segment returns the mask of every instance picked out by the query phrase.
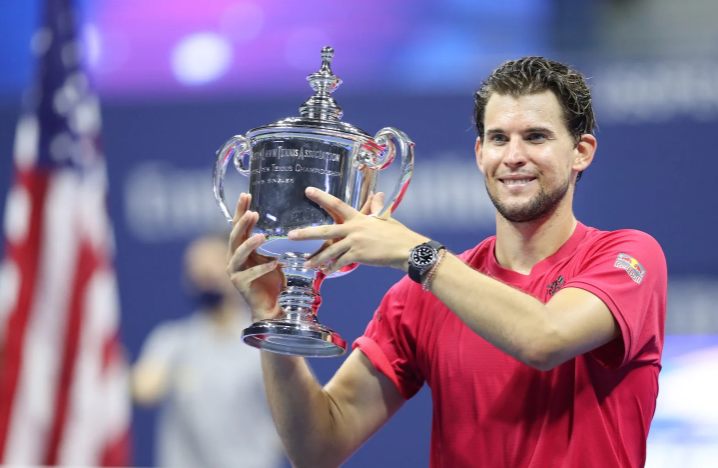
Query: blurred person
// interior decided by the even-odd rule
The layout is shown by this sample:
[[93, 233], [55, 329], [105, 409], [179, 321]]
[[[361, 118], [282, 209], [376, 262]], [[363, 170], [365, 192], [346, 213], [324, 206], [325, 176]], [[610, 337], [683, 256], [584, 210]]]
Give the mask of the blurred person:
[[198, 310], [189, 317], [160, 324], [149, 334], [132, 375], [133, 400], [142, 405], [162, 404], [157, 430], [156, 465], [161, 467], [226, 468], [274, 468], [282, 465], [283, 456], [281, 446], [264, 395], [258, 351], [244, 344], [241, 337], [242, 331], [250, 322], [246, 305], [227, 278], [225, 264], [226, 242], [223, 238], [207, 236], [194, 241], [186, 249], [184, 258], [185, 286]]
[[[306, 195], [340, 220], [337, 224], [291, 231], [289, 239], [326, 241], [307, 263], [331, 273], [351, 263], [401, 269], [409, 274], [389, 290], [355, 348], [328, 384], [320, 387], [303, 358], [263, 352], [262, 363], [266, 390], [275, 421], [289, 457], [296, 467], [337, 467], [386, 423], [427, 382], [434, 403], [430, 458], [432, 467], [538, 468], [561, 467], [639, 467], [645, 465], [647, 436], [656, 405], [666, 309], [667, 269], [661, 246], [649, 235], [636, 230], [601, 231], [576, 221], [572, 206], [576, 182], [593, 161], [597, 145], [590, 91], [583, 76], [565, 65], [540, 57], [527, 57], [505, 63], [492, 72], [475, 95], [476, 160], [496, 212], [496, 234], [459, 256], [449, 252], [437, 242], [410, 230], [389, 216], [378, 218], [384, 195], [376, 194], [360, 212], [316, 188], [307, 188]], [[242, 194], [238, 202], [228, 261], [231, 280], [249, 304], [254, 321], [280, 315], [276, 297], [284, 279], [276, 261], [259, 255], [256, 250], [266, 239], [260, 234], [249, 236], [259, 216], [249, 210], [250, 195]]]

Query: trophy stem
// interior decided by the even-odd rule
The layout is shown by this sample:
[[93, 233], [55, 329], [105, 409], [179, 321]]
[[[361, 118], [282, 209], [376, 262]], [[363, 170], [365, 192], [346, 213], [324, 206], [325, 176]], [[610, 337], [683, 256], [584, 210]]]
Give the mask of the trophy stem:
[[321, 299], [318, 289], [322, 281], [318, 277], [318, 270], [304, 268], [303, 264], [306, 260], [307, 255], [302, 253], [285, 253], [279, 258], [287, 283], [280, 293], [278, 301], [283, 310], [283, 314], [280, 318], [263, 320], [255, 323], [243, 331], [244, 343], [266, 351], [304, 357], [330, 357], [343, 355], [346, 350], [346, 342], [334, 331], [320, 323], [316, 316], [315, 311]]
[[316, 317], [312, 309], [315, 303], [320, 301], [320, 296], [316, 282], [317, 280], [317, 270], [304, 268], [303, 265], [306, 259], [304, 254], [286, 253], [280, 259], [281, 267], [287, 281], [286, 285], [279, 294], [279, 304], [285, 312], [285, 317], [302, 321], [306, 320], [317, 321]]

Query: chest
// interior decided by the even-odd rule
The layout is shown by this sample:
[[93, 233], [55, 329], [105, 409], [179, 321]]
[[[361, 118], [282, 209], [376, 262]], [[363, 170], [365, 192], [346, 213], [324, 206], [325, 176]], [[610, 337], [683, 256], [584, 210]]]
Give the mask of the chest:
[[[476, 334], [438, 300], [433, 300], [425, 309], [435, 320], [422, 330], [422, 336], [416, 341], [420, 343], [418, 352], [424, 376], [433, 389], [442, 386], [453, 389], [453, 383], [466, 388], [476, 388], [490, 400], [501, 395], [510, 390], [521, 393], [534, 392], [573, 380], [572, 361], [556, 371], [542, 372], [528, 366], [501, 351]], [[526, 277], [524, 282], [510, 285], [532, 296], [543, 303], [547, 303], [577, 275], [577, 266], [573, 261], [568, 260], [552, 267], [540, 275]]]
[[425, 355], [420, 361], [427, 384], [431, 387], [434, 405], [442, 414], [437, 418], [449, 418], [452, 423], [459, 423], [473, 427], [477, 424], [495, 427], [496, 423], [509, 427], [541, 420], [552, 414], [560, 420], [569, 416], [574, 405], [575, 395], [584, 386], [576, 374], [578, 365], [575, 358], [549, 371], [540, 371], [522, 363], [501, 351], [474, 333], [451, 313], [445, 320], [433, 345], [424, 350]]

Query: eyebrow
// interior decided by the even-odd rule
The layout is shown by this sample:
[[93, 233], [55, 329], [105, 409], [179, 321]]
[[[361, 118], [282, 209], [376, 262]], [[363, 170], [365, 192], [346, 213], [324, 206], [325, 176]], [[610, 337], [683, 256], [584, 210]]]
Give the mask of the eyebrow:
[[541, 133], [554, 134], [554, 131], [546, 127], [531, 127], [527, 129], [526, 128], [525, 133]]
[[[546, 127], [531, 127], [524, 130], [523, 133], [545, 133], [553, 135], [556, 132]], [[504, 134], [506, 133], [503, 129], [499, 128], [492, 128], [485, 131], [486, 135]]]

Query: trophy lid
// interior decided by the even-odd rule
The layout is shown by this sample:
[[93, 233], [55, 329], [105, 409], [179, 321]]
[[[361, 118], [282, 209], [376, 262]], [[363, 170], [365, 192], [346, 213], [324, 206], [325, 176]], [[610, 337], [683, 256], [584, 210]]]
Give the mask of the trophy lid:
[[332, 73], [331, 64], [334, 54], [334, 48], [326, 46], [321, 50], [322, 64], [318, 72], [308, 75], [307, 79], [315, 93], [299, 107], [301, 117], [297, 117], [281, 119], [261, 127], [254, 128], [248, 132], [247, 136], [253, 136], [266, 133], [278, 128], [288, 128], [293, 127], [305, 129], [315, 128], [319, 130], [325, 130], [342, 133], [347, 133], [355, 136], [370, 137], [368, 133], [347, 123], [340, 121], [344, 112], [330, 95], [343, 81]]
[[315, 95], [309, 98], [300, 108], [300, 113], [302, 117], [324, 120], [340, 120], [343, 115], [342, 110], [330, 95], [343, 81], [334, 75], [331, 69], [331, 64], [334, 54], [334, 49], [328, 46], [323, 48], [321, 52], [322, 60], [322, 64], [319, 71], [308, 76], [307, 79], [312, 87], [315, 91]]

